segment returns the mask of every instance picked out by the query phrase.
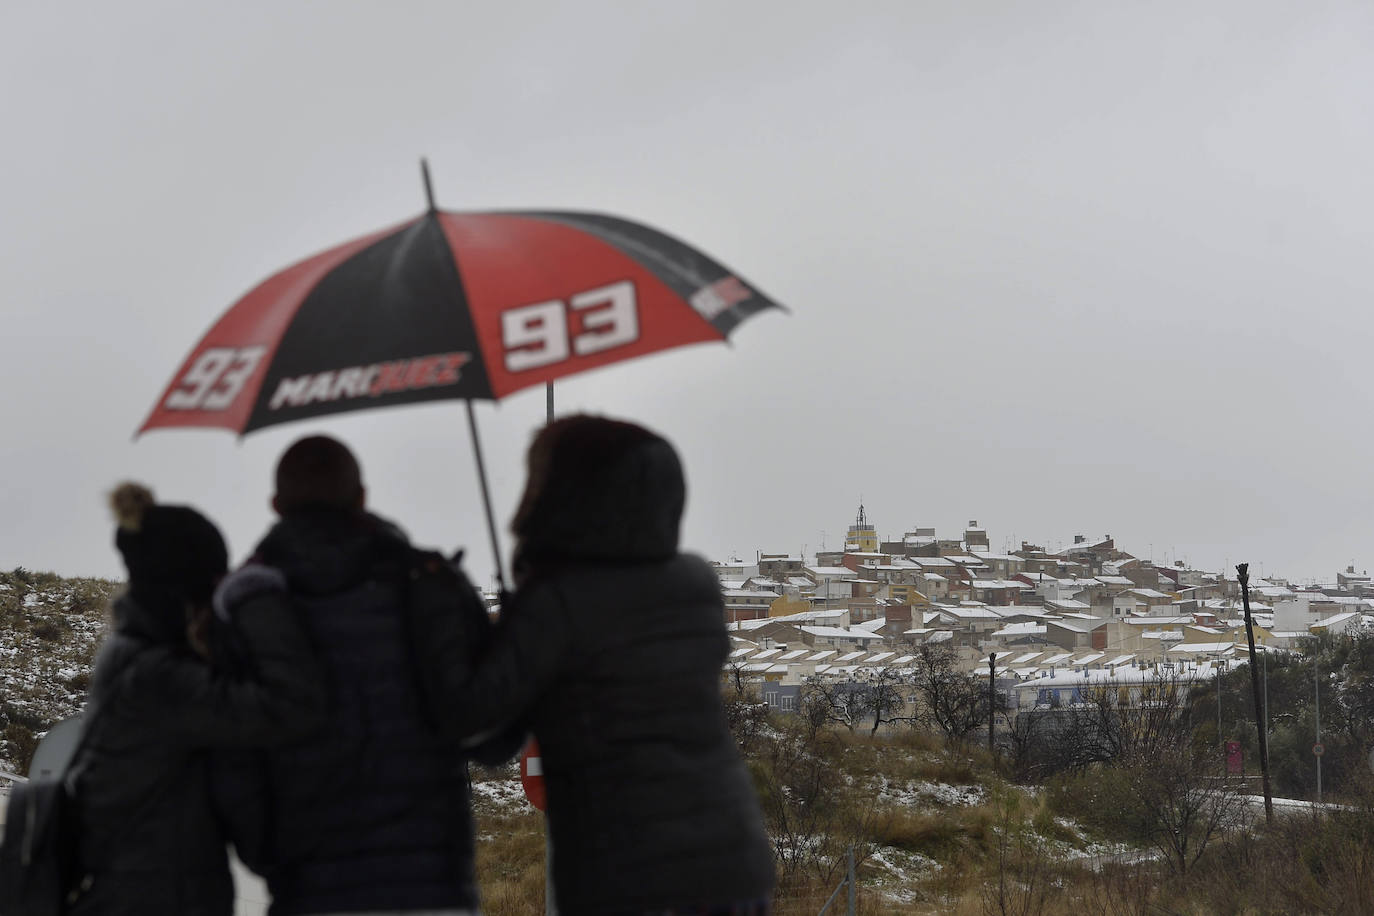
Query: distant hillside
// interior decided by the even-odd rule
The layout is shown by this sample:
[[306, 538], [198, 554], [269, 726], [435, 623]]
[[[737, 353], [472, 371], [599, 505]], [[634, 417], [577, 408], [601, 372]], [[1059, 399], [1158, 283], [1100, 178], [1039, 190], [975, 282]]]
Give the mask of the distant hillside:
[[54, 723], [79, 711], [84, 701], [94, 654], [107, 627], [109, 600], [122, 588], [122, 583], [90, 578], [63, 578], [55, 574], [18, 569], [0, 573], [0, 767], [25, 772], [38, 737]]

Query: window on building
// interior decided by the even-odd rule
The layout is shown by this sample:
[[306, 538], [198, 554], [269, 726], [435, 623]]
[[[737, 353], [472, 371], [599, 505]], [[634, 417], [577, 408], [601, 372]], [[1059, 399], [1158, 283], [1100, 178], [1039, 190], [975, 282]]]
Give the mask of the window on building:
[[776, 691], [769, 691], [765, 693], [765, 702], [770, 706], [775, 707], [779, 707], [779, 693]]
[[781, 710], [788, 712], [795, 710], [795, 696], [791, 695], [781, 697]]

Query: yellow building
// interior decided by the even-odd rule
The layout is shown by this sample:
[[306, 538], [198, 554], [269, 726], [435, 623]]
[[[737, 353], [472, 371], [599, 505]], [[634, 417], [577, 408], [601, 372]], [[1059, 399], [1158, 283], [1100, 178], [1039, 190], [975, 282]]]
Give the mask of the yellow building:
[[771, 602], [767, 617], [784, 617], [802, 613], [812, 609], [811, 603], [807, 600], [798, 596], [790, 596], [785, 594], [778, 597]]
[[890, 597], [899, 600], [902, 604], [914, 606], [922, 606], [931, 604], [929, 600], [914, 584], [893, 583], [888, 586]]

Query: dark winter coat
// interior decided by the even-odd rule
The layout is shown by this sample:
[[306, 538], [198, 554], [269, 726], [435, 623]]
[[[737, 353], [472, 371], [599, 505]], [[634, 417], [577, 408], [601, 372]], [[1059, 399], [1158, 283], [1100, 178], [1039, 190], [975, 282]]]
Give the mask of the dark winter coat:
[[94, 884], [72, 912], [79, 914], [159, 916], [227, 916], [233, 909], [233, 892], [223, 831], [213, 812], [206, 774], [207, 748], [260, 746], [299, 737], [322, 724], [325, 701], [320, 674], [308, 643], [293, 619], [279, 614], [276, 605], [250, 596], [237, 610], [233, 626], [258, 659], [255, 677], [233, 678], [217, 672], [190, 651], [177, 627], [180, 607], [163, 608], [161, 614], [127, 595], [115, 602], [115, 632], [103, 644], [95, 665], [86, 714], [93, 731], [69, 773], [79, 825], [79, 868], [94, 875]]
[[521, 539], [517, 561], [523, 583], [504, 609], [488, 651], [468, 676], [453, 675], [448, 724], [464, 735], [479, 734], [513, 719], [525, 719], [538, 739], [546, 781], [557, 903], [563, 915], [629, 913], [763, 901], [772, 893], [774, 865], [756, 796], [726, 724], [721, 703], [721, 671], [728, 649], [719, 579], [702, 559], [677, 553], [677, 532], [683, 497], [682, 471], [669, 444], [628, 434], [604, 446], [593, 442], [594, 461], [560, 458], [556, 446], [541, 455], [539, 439], [531, 452], [531, 483], [514, 526]]
[[446, 565], [423, 574], [417, 565], [424, 559], [395, 527], [373, 516], [356, 513], [303, 512], [290, 515], [272, 529], [258, 549], [255, 561], [285, 573], [291, 599], [279, 611], [299, 613], [322, 659], [332, 703], [330, 727], [309, 739], [262, 755], [256, 770], [241, 759], [218, 762], [217, 788], [249, 864], [265, 876], [273, 898], [272, 914], [476, 907], [473, 847], [464, 755], [455, 742], [440, 739], [428, 708], [423, 675], [414, 657], [408, 602], [419, 601], [439, 615], [467, 614], [465, 629], [486, 627], [486, 613], [472, 588]]

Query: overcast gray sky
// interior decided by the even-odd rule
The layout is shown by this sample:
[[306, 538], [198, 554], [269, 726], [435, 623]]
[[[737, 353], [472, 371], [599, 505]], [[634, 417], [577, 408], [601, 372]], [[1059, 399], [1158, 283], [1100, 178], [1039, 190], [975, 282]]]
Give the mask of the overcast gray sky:
[[[3, 308], [0, 565], [118, 576], [103, 492], [124, 476], [149, 481], [164, 500], [195, 502], [220, 522], [240, 558], [269, 522], [268, 485], [274, 457], [297, 436], [323, 429], [347, 439], [363, 458], [374, 505], [430, 545], [468, 545], [475, 579], [491, 570], [462, 408], [456, 402], [350, 415], [235, 438], [212, 430], [132, 434], [199, 335], [244, 291], [289, 261], [420, 212], [419, 155], [429, 155], [444, 208], [580, 208], [628, 214], [696, 243], [794, 311], [754, 318], [726, 345], [676, 350], [560, 383], [558, 407], [627, 416], [666, 432], [683, 450], [691, 485], [685, 546], [710, 555], [839, 547], [861, 494], [880, 533], [896, 536], [919, 523], [955, 533], [972, 517], [988, 527], [994, 547], [1112, 533], [1128, 551], [1215, 568], [1240, 561], [1303, 580], [1373, 563], [1369, 346], [1374, 196], [1374, 8], [1365, 3], [578, 3], [7, 3], [0, 7], [0, 302]], [[537, 389], [479, 409], [502, 527], [519, 494], [522, 450], [544, 415]]]

